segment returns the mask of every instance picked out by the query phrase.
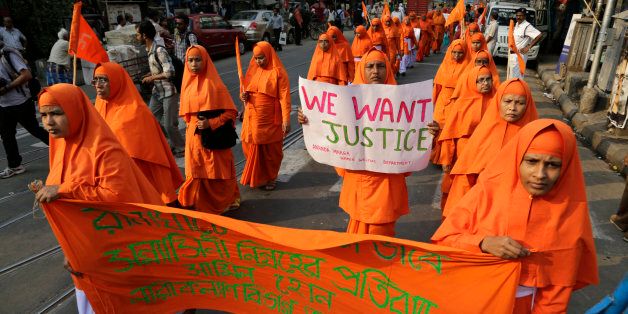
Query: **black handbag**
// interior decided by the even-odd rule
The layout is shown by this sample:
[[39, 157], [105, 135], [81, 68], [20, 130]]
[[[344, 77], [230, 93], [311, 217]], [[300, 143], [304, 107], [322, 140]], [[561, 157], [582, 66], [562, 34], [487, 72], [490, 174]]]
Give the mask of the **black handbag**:
[[[206, 128], [201, 130], [197, 128], [194, 134], [200, 134], [202, 146], [207, 149], [215, 150], [228, 149], [234, 146], [238, 137], [235, 129], [233, 120], [229, 120], [224, 124], [216, 129]], [[221, 115], [225, 110], [220, 109], [218, 110], [203, 111], [198, 113], [198, 117], [208, 119], [215, 118]]]

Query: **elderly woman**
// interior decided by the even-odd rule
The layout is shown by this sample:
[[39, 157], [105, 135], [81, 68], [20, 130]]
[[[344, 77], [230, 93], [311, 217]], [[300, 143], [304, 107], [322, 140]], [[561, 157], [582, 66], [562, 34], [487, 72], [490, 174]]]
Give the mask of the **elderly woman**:
[[57, 33], [58, 39], [51, 49], [47, 66], [47, 85], [52, 85], [58, 83], [72, 83], [72, 75], [70, 57], [68, 53], [68, 48], [69, 44], [68, 39], [68, 31], [63, 28]]

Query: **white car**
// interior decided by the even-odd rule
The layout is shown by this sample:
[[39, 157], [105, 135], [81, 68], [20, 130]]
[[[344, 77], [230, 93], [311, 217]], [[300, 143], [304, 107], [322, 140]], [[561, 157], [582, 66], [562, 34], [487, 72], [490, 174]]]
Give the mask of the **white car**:
[[[520, 3], [496, 2], [489, 2], [487, 16], [490, 16], [494, 11], [498, 11], [498, 23], [499, 25], [497, 33], [497, 41], [495, 51], [493, 55], [495, 57], [508, 58], [508, 35], [510, 19], [516, 20], [515, 15], [515, 11], [524, 6]], [[535, 26], [537, 20], [536, 15], [536, 9], [529, 7], [525, 7], [527, 13], [526, 20], [533, 26]], [[539, 44], [537, 44], [531, 48], [527, 54], [528, 56], [528, 60], [535, 60], [537, 59], [540, 48]], [[544, 31], [542, 29], [538, 28], [540, 31]]]

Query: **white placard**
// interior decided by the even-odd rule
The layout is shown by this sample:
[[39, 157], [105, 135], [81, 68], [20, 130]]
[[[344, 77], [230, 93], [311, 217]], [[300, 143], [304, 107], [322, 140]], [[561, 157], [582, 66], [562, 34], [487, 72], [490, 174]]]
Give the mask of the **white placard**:
[[427, 131], [427, 124], [431, 122], [433, 114], [432, 93], [432, 80], [403, 85], [383, 85], [379, 84], [340, 86], [299, 78], [299, 92], [302, 110], [309, 122], [303, 126], [304, 139], [307, 149], [313, 159], [320, 163], [352, 170], [366, 170], [383, 173], [401, 173], [422, 170], [428, 165], [433, 137]]
[[416, 40], [418, 41], [420, 39], [421, 29], [419, 28], [414, 28], [414, 32]]

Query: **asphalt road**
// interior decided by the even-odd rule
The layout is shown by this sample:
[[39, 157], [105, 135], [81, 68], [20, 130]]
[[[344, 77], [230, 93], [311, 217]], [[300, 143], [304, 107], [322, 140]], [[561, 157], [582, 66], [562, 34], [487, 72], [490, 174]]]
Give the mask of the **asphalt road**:
[[[0, 182], [0, 276], [0, 313], [26, 313], [37, 312], [76, 313], [71, 277], [62, 267], [62, 254], [48, 224], [40, 211], [33, 211], [33, 195], [26, 188], [26, 184], [35, 179], [45, 179], [48, 169], [48, 148], [22, 129], [18, 133], [18, 142], [28, 172]], [[314, 162], [309, 156], [298, 133], [299, 128], [293, 111], [292, 122], [294, 134], [286, 144], [277, 189], [271, 192], [240, 186], [243, 201], [241, 209], [226, 214], [233, 218], [285, 227], [344, 231], [349, 217], [338, 207], [340, 180], [331, 167]], [[627, 269], [628, 244], [622, 241], [620, 234], [608, 223], [608, 217], [616, 210], [625, 182], [588, 148], [580, 147], [598, 256], [601, 286], [589, 287], [575, 293], [570, 304], [570, 313], [581, 313], [614, 288]], [[430, 167], [407, 178], [411, 212], [398, 221], [396, 229], [397, 237], [426, 242], [440, 223], [439, 196], [440, 169]], [[296, 90], [298, 77], [306, 76], [315, 41], [305, 40], [303, 46], [288, 45], [279, 55], [290, 76], [293, 110], [300, 104]], [[220, 56], [213, 59], [217, 69], [240, 110], [242, 105], [238, 100], [238, 80], [235, 57], [231, 56]], [[400, 84], [432, 79], [443, 56], [434, 55], [409, 70], [408, 75], [399, 79]], [[561, 119], [560, 112], [551, 101], [543, 97], [539, 80], [531, 77], [530, 81], [541, 116]], [[236, 161], [243, 161], [241, 149], [238, 144], [234, 149]], [[248, 51], [242, 58], [245, 71], [252, 54]], [[0, 157], [0, 169], [6, 167], [6, 156], [2, 153]], [[93, 89], [86, 87], [86, 92], [93, 98]], [[244, 163], [240, 163], [237, 170], [241, 171]], [[346, 35], [349, 39], [353, 36], [347, 30]], [[177, 162], [183, 166], [183, 158]]]

